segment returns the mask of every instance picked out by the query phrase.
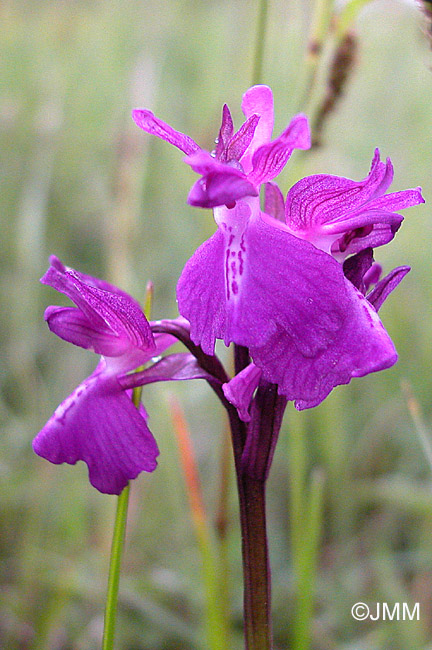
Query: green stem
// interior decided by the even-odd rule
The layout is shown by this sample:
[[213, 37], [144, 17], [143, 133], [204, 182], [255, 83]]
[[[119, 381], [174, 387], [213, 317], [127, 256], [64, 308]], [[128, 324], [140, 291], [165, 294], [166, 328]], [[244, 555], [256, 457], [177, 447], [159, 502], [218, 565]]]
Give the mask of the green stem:
[[[102, 650], [113, 650], [117, 610], [119, 586], [121, 564], [126, 528], [130, 487], [129, 483], [117, 498], [117, 504], [111, 549], [110, 563], [107, 593], [105, 611]], [[141, 399], [142, 387], [133, 388], [132, 400], [135, 407], [139, 408]], [[148, 289], [147, 298], [149, 300], [150, 291]], [[148, 304], [146, 309], [150, 310]]]
[[253, 74], [252, 79], [252, 85], [261, 83], [264, 49], [264, 45], [266, 32], [268, 9], [268, 4], [267, 0], [261, 0], [259, 10], [257, 32], [255, 49]]
[[111, 552], [109, 575], [104, 624], [104, 633], [103, 637], [102, 650], [113, 650], [117, 608], [119, 585], [121, 563], [125, 534], [130, 486], [128, 484], [118, 497]]

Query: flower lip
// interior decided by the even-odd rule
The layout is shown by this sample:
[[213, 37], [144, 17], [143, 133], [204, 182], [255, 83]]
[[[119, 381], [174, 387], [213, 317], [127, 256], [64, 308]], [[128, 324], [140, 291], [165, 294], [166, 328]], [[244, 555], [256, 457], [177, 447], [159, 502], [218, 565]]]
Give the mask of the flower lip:
[[129, 481], [143, 471], [151, 472], [156, 468], [159, 449], [147, 425], [147, 416], [143, 407], [139, 410], [135, 407], [126, 391], [122, 390], [115, 377], [105, 371], [105, 362], [103, 358], [95, 371], [76, 388], [60, 405], [33, 441], [33, 448], [36, 454], [56, 464], [67, 463], [72, 465], [82, 459], [88, 466], [90, 483], [101, 492], [109, 494], [120, 494]]

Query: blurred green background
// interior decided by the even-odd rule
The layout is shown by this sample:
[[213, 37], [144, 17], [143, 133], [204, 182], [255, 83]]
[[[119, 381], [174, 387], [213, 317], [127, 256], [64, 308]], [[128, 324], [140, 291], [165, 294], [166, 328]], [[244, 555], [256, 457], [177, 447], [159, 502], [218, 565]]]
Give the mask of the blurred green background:
[[[38, 0], [3, 1], [0, 6], [1, 250], [1, 368], [0, 647], [6, 650], [88, 650], [99, 649], [115, 498], [99, 494], [88, 483], [85, 465], [55, 467], [32, 454], [31, 440], [58, 404], [94, 368], [96, 357], [56, 339], [42, 322], [45, 306], [63, 300], [38, 282], [53, 252], [69, 265], [117, 283], [141, 300], [149, 277], [155, 284], [154, 318], [176, 316], [175, 285], [185, 260], [214, 229], [211, 213], [188, 207], [185, 200], [194, 176], [177, 150], [137, 130], [130, 117], [132, 107], [144, 106], [209, 149], [217, 132], [222, 104], [228, 102], [239, 125], [241, 95], [250, 86], [258, 6], [244, 1]], [[375, 255], [387, 271], [400, 264], [410, 264], [413, 270], [379, 312], [401, 355], [397, 367], [338, 388], [319, 408], [299, 414], [289, 404], [268, 487], [275, 650], [415, 650], [432, 648], [432, 471], [420, 438], [430, 434], [432, 379], [430, 249], [429, 205], [432, 196], [431, 145], [432, 138], [431, 77], [432, 54], [425, 34], [426, 24], [416, 3], [374, 0], [365, 4], [354, 25], [359, 49], [344, 95], [324, 125], [321, 147], [294, 155], [281, 179], [284, 191], [302, 175], [325, 172], [361, 179], [367, 174], [375, 146], [392, 159], [395, 169], [393, 191], [421, 185], [428, 204], [410, 209], [396, 240]], [[214, 522], [220, 498], [220, 462], [226, 425], [223, 412], [204, 382], [145, 388], [143, 396], [161, 452], [158, 470], [134, 481], [121, 586], [117, 642], [118, 650], [197, 650], [206, 647], [206, 603], [201, 561], [168, 405], [170, 393], [180, 399], [191, 431], [209, 522]], [[270, 5], [263, 78], [274, 89], [277, 133], [301, 107], [303, 62], [312, 9], [308, 2], [273, 0]], [[231, 480], [226, 547], [229, 572], [230, 650], [241, 649], [241, 563], [236, 498]], [[420, 621], [354, 621], [350, 611], [355, 602], [420, 604]], [[319, 513], [309, 505], [322, 484], [322, 529], [318, 536]], [[325, 87], [325, 55], [313, 97], [319, 103]]]

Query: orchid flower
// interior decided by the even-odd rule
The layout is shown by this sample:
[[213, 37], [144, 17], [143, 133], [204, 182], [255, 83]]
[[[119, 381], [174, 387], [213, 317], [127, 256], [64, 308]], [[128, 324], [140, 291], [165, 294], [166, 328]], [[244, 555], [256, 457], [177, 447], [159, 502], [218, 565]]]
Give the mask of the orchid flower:
[[[421, 188], [417, 188], [385, 194], [393, 179], [393, 168], [390, 158], [384, 163], [380, 161], [380, 151], [376, 148], [368, 177], [358, 182], [346, 178], [323, 174], [306, 177], [298, 182], [289, 190], [284, 208], [282, 195], [276, 186], [270, 188], [271, 203], [265, 211], [279, 219], [278, 227], [282, 227], [295, 236], [313, 243], [316, 247], [329, 253], [339, 261], [366, 248], [374, 248], [390, 242], [401, 225], [403, 218], [397, 211], [423, 202]], [[285, 214], [285, 225], [281, 225], [281, 212]]]
[[137, 476], [141, 471], [152, 472], [157, 466], [158, 447], [147, 424], [148, 416], [143, 406], [137, 409], [131, 400], [131, 389], [138, 385], [171, 379], [190, 379], [206, 376], [198, 368], [195, 360], [190, 354], [175, 354], [165, 357], [139, 373], [127, 374], [132, 370], [147, 363], [175, 342], [174, 337], [164, 334], [153, 335], [150, 325], [137, 302], [126, 293], [108, 283], [65, 266], [54, 255], [50, 259], [51, 266], [40, 281], [67, 296], [75, 303], [75, 307], [47, 307], [45, 318], [50, 329], [61, 338], [80, 347], [92, 350], [102, 356], [94, 372], [77, 387], [60, 405], [33, 441], [34, 452], [52, 462], [74, 464], [80, 459], [88, 464], [90, 483], [103, 493], [119, 494], [129, 481]]
[[[254, 86], [244, 94], [242, 106], [247, 121], [234, 136], [230, 112], [225, 107], [216, 149], [212, 154], [205, 152], [190, 138], [174, 130], [147, 111], [137, 110], [132, 113], [138, 126], [182, 149], [187, 155], [185, 161], [202, 176], [189, 193], [188, 203], [203, 207], [213, 207], [217, 232], [200, 246], [185, 266], [177, 286], [179, 311], [190, 323], [192, 340], [208, 354], [213, 354], [216, 338], [247, 347], [264, 380], [278, 385], [279, 392], [301, 409], [318, 405], [335, 386], [348, 383], [351, 379], [393, 366], [397, 358], [396, 351], [373, 306], [345, 275], [341, 263], [346, 255], [384, 244], [392, 239], [403, 218], [395, 211], [424, 201], [419, 188], [385, 195], [393, 176], [391, 162], [381, 163], [376, 151], [369, 177], [359, 182], [327, 175], [313, 176], [298, 182], [288, 194], [286, 205], [277, 186], [269, 182], [279, 173], [295, 148], [307, 149], [310, 140], [306, 117], [297, 115], [280, 137], [272, 142], [273, 102], [271, 90], [265, 86]], [[267, 183], [264, 211], [260, 208], [259, 187]]]
[[187, 155], [184, 160], [202, 177], [194, 185], [189, 193], [188, 202], [193, 206], [209, 208], [225, 205], [233, 209], [236, 201], [245, 197], [255, 197], [254, 206], [259, 206], [259, 189], [261, 185], [277, 176], [282, 170], [295, 148], [306, 149], [310, 147], [310, 134], [306, 116], [302, 114], [295, 116], [288, 126], [275, 140], [271, 141], [274, 117], [272, 91], [266, 86], [254, 86], [245, 93], [242, 103], [242, 109], [247, 119], [235, 134], [229, 106], [223, 105], [222, 122], [214, 151], [210, 153], [202, 149], [189, 137], [177, 131], [154, 116], [152, 112], [144, 109], [135, 109], [132, 115], [137, 125], [148, 133], [155, 135], [179, 148]]

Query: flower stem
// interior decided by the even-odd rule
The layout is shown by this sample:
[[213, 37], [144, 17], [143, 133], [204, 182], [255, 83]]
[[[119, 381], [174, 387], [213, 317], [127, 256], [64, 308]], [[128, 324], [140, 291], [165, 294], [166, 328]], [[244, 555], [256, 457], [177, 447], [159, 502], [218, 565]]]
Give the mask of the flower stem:
[[[242, 461], [247, 435], [247, 427], [239, 418], [237, 412], [233, 409], [228, 411], [230, 420], [239, 498], [244, 584], [244, 610], [245, 644], [245, 650], [272, 650], [272, 637], [270, 591], [270, 581], [271, 581], [266, 528], [265, 491], [265, 476], [255, 477], [246, 471]], [[235, 346], [234, 351], [236, 374], [249, 362], [248, 350], [239, 346]]]
[[267, 22], [268, 6], [267, 0], [260, 0], [257, 31], [256, 40], [252, 81], [252, 85], [261, 83], [264, 50], [264, 46]]
[[113, 650], [119, 586], [120, 572], [126, 525], [128, 505], [130, 487], [127, 485], [118, 497], [111, 551], [110, 565], [108, 583], [107, 597], [106, 601], [102, 650]]
[[270, 590], [270, 574], [266, 528], [265, 499], [265, 482], [243, 475], [238, 478], [240, 507], [241, 515], [244, 587], [245, 643], [246, 650], [272, 650], [272, 636]]

